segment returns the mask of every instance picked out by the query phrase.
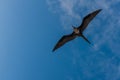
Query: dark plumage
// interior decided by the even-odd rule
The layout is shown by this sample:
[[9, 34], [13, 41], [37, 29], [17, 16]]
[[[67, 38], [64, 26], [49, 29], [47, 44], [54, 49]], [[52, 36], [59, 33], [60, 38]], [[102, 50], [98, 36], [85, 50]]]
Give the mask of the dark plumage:
[[91, 44], [90, 41], [88, 41], [86, 37], [82, 34], [83, 32], [86, 28], [90, 22], [91, 20], [92, 22], [92, 19], [103, 9], [99, 9], [89, 14], [85, 17], [84, 17], [81, 25], [77, 27], [77, 28], [73, 26], [74, 31], [70, 34], [68, 35], [64, 35], [57, 43], [53, 49], [53, 51], [54, 51], [63, 45], [67, 42], [72, 40], [79, 36], [80, 36], [86, 41], [90, 44]]

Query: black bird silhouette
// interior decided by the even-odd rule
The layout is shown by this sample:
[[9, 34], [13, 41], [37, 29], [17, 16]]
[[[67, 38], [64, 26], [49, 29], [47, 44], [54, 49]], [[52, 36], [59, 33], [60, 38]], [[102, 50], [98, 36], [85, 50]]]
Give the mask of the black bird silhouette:
[[58, 42], [53, 49], [53, 51], [54, 51], [63, 45], [67, 42], [72, 40], [76, 38], [76, 37], [80, 37], [80, 36], [86, 41], [90, 44], [91, 44], [89, 40], [83, 35], [83, 32], [86, 28], [90, 22], [102, 9], [99, 9], [91, 13], [84, 17], [81, 25], [77, 27], [72, 26], [73, 28], [73, 32], [72, 33], [68, 35], [64, 35]]

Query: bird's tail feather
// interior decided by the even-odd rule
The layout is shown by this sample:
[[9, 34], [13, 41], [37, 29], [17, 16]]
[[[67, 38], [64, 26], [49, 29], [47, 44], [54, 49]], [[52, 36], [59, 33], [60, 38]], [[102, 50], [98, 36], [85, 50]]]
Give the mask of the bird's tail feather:
[[90, 44], [92, 43], [83, 35], [81, 35], [82, 38]]

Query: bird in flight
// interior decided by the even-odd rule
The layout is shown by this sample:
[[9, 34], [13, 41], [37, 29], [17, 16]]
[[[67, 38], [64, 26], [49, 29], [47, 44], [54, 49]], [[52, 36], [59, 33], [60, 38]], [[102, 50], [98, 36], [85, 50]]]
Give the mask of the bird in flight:
[[86, 28], [90, 22], [91, 20], [92, 22], [93, 18], [103, 9], [99, 9], [91, 13], [84, 17], [81, 25], [77, 27], [73, 26], [72, 25], [73, 29], [73, 32], [72, 33], [68, 35], [64, 35], [57, 43], [53, 49], [52, 51], [54, 52], [54, 51], [62, 46], [69, 41], [70, 41], [76, 38], [77, 37], [81, 37], [87, 42], [90, 44], [91, 44], [89, 40], [83, 35], [83, 32]]

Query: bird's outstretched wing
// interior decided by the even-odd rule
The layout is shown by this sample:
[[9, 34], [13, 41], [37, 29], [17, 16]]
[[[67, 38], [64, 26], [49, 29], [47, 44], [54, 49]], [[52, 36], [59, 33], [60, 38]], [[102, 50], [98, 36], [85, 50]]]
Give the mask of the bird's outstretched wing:
[[90, 22], [102, 9], [99, 9], [91, 13], [84, 17], [82, 23], [78, 28], [82, 33], [86, 27], [87, 27]]
[[63, 45], [67, 42], [74, 39], [76, 36], [74, 33], [74, 31], [72, 34], [68, 35], [64, 35], [57, 43], [53, 49], [53, 51], [54, 51]]

